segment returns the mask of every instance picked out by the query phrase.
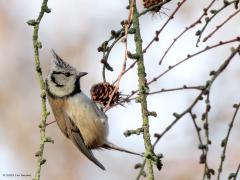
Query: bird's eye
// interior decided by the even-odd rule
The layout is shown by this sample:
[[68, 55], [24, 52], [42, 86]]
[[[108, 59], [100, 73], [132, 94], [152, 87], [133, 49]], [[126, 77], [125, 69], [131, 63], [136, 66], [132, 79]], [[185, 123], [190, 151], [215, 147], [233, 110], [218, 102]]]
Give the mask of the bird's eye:
[[66, 78], [67, 77], [71, 76], [71, 74], [72, 73], [68, 72], [66, 73], [65, 74]]

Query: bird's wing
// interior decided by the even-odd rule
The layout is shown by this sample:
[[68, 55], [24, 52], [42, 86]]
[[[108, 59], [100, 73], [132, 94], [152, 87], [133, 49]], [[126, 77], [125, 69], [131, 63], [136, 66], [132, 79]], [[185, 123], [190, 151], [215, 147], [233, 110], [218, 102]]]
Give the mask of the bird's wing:
[[100, 117], [101, 120], [104, 121], [105, 124], [105, 121], [109, 120], [108, 119], [107, 115], [104, 113], [102, 109], [104, 107], [101, 107], [101, 105], [93, 101], [91, 101], [92, 105], [91, 107], [93, 107], [93, 108], [96, 113], [98, 117]]
[[95, 158], [91, 150], [87, 148], [85, 144], [80, 131], [76, 125], [75, 125], [73, 120], [66, 114], [66, 123], [68, 131], [68, 135], [69, 137], [81, 152], [90, 160], [102, 169], [105, 170], [104, 166]]

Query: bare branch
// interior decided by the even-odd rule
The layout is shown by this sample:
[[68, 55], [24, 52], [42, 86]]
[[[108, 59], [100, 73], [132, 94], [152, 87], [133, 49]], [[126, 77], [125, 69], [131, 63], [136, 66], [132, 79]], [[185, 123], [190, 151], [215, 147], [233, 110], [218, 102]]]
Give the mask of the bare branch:
[[204, 16], [206, 16], [208, 11], [212, 6], [215, 2], [217, 0], [212, 0], [207, 7], [203, 9], [203, 14], [194, 22], [190, 25], [185, 28], [182, 32], [173, 39], [173, 41], [164, 53], [164, 54], [160, 59], [159, 64], [163, 64], [162, 63], [165, 57], [176, 42], [188, 31], [193, 28], [198, 24], [200, 24]]
[[231, 19], [235, 16], [240, 12], [240, 9], [236, 11], [232, 14], [225, 20], [220, 24], [216, 26], [216, 28], [208, 35], [203, 39], [203, 42], [205, 42], [211, 37], [221, 28]]
[[39, 25], [43, 17], [44, 13], [50, 13], [51, 10], [47, 7], [48, 0], [43, 0], [42, 3], [41, 9], [39, 13], [38, 18], [35, 20], [28, 20], [27, 24], [34, 27], [33, 32], [33, 42], [34, 54], [35, 66], [39, 82], [41, 94], [41, 98], [42, 114], [41, 121], [39, 125], [40, 131], [40, 142], [39, 149], [36, 153], [37, 161], [37, 165], [34, 180], [39, 180], [42, 166], [46, 161], [46, 160], [43, 156], [44, 151], [45, 143], [49, 142], [53, 143], [54, 142], [51, 138], [46, 136], [46, 122], [47, 118], [50, 113], [47, 111], [46, 102], [46, 96], [45, 85], [40, 64], [39, 51], [40, 48], [42, 48], [42, 45], [38, 38]]
[[222, 149], [223, 148], [221, 156], [221, 158], [218, 170], [217, 180], [220, 180], [220, 178], [223, 166], [223, 163], [226, 157], [226, 151], [230, 135], [231, 131], [233, 127], [234, 123], [235, 120], [240, 107], [240, 103], [236, 104], [234, 104], [235, 111], [232, 118], [231, 122], [230, 122], [226, 137], [222, 140], [221, 145]]

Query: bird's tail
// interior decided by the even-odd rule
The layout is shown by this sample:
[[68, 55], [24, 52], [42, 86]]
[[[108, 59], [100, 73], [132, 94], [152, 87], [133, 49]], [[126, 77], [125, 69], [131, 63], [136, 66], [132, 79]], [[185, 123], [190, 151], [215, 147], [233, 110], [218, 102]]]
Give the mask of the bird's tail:
[[102, 148], [115, 150], [131, 154], [136, 155], [143, 157], [144, 157], [144, 155], [139, 153], [133, 152], [120, 147], [109, 142], [107, 143], [105, 143], [102, 147]]

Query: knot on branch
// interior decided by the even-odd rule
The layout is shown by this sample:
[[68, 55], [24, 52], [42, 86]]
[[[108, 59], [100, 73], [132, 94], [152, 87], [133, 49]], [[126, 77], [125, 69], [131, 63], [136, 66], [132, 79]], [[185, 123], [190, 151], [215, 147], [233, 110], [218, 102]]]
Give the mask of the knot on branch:
[[101, 45], [102, 46], [98, 47], [97, 51], [98, 49], [98, 52], [105, 52], [109, 50], [108, 43], [108, 41], [104, 41]]
[[140, 135], [143, 131], [143, 128], [139, 128], [135, 130], [127, 130], [123, 133], [125, 137], [128, 137], [134, 134], [136, 135]]
[[178, 119], [179, 117], [180, 119], [181, 115], [175, 112], [174, 111], [173, 116]]
[[136, 53], [137, 54], [133, 54], [129, 51], [127, 52], [128, 58], [133, 59], [134, 59], [138, 60], [140, 57], [140, 55]]
[[46, 13], [50, 13], [51, 11], [51, 9], [46, 5], [47, 6], [43, 6], [45, 7], [43, 8]]
[[128, 30], [128, 34], [135, 34], [136, 33], [136, 29], [134, 28], [129, 28]]
[[35, 154], [36, 157], [40, 156], [41, 152], [39, 149]]
[[234, 180], [236, 179], [237, 175], [237, 173], [230, 173], [228, 177], [229, 180], [233, 179]]
[[148, 117], [149, 116], [157, 117], [157, 113], [154, 111], [149, 111], [148, 113]]
[[35, 26], [39, 24], [39, 22], [33, 19], [30, 20], [26, 22], [29, 26]]
[[46, 137], [44, 141], [44, 142], [48, 142], [54, 144], [54, 140], [50, 137]]
[[111, 36], [116, 39], [117, 38], [118, 38], [121, 32], [119, 31], [111, 30]]
[[158, 170], [161, 170], [163, 165], [161, 160], [163, 157], [164, 156], [160, 153], [161, 154], [155, 154], [152, 152], [153, 153], [149, 152], [146, 152], [144, 156], [146, 157], [144, 158], [151, 160], [156, 166]]
[[36, 68], [35, 68], [38, 73], [42, 74], [42, 71], [40, 66], [36, 66]]
[[46, 159], [44, 158], [40, 160], [40, 165], [43, 165], [46, 161]]
[[104, 65], [105, 66], [107, 70], [112, 71], [113, 71], [113, 69], [104, 57], [101, 61], [102, 65], [103, 63]]

